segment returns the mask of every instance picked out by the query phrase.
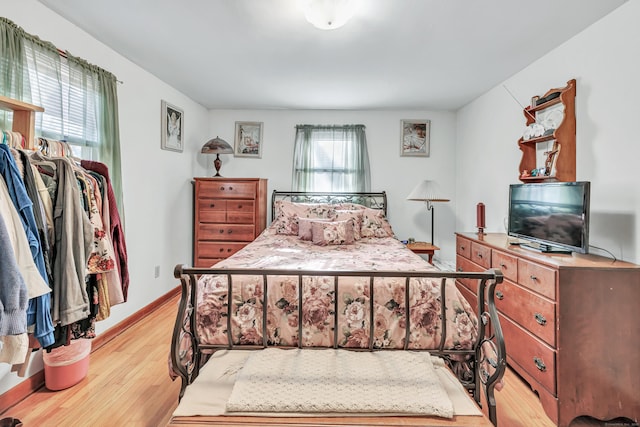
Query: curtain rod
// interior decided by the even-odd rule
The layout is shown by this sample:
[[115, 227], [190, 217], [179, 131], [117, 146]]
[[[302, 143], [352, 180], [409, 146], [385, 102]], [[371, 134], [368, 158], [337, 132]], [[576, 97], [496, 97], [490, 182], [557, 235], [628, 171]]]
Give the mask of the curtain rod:
[[[66, 58], [64, 59], [68, 59], [68, 57], [67, 52], [62, 50], [58, 48], [56, 48], [56, 49], [60, 56]], [[119, 80], [116, 77], [116, 82], [120, 84], [123, 84], [123, 81]]]

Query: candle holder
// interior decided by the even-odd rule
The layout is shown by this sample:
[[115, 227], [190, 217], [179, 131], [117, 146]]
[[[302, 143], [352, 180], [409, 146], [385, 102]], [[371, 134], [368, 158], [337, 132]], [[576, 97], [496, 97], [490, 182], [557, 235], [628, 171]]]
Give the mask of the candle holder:
[[482, 203], [478, 203], [477, 206], [477, 221], [478, 235], [480, 236], [484, 235], [485, 221], [485, 205]]

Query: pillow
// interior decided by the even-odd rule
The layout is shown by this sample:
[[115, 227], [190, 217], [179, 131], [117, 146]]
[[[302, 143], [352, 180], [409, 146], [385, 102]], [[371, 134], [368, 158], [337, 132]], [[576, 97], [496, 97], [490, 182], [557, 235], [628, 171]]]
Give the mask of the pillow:
[[330, 245], [344, 245], [353, 244], [354, 240], [353, 235], [353, 220], [345, 220], [343, 221], [313, 221], [311, 225], [312, 229], [312, 241], [314, 244], [323, 246]]
[[336, 205], [336, 208], [340, 210], [361, 210], [365, 209], [366, 206], [360, 204], [352, 203], [340, 203]]
[[275, 229], [277, 234], [281, 234], [298, 235], [298, 218], [333, 218], [335, 215], [335, 207], [329, 204], [295, 203], [282, 200], [275, 201], [275, 215], [276, 219], [272, 224]]
[[312, 223], [317, 222], [330, 221], [327, 219], [320, 219], [302, 218], [298, 218], [298, 236], [301, 240], [312, 241]]
[[363, 211], [360, 233], [362, 238], [379, 237], [391, 237], [394, 235], [390, 225], [384, 215], [383, 211], [369, 208], [365, 208]]
[[338, 221], [347, 220], [353, 220], [353, 236], [356, 241], [361, 239], [361, 227], [363, 216], [363, 211], [359, 209], [355, 210], [348, 210], [336, 209], [336, 215], [334, 220]]

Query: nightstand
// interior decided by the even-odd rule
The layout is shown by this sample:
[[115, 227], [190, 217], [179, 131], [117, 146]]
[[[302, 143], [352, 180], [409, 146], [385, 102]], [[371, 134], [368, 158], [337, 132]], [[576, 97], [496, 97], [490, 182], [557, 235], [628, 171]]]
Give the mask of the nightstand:
[[405, 246], [412, 251], [417, 254], [428, 254], [428, 262], [432, 264], [433, 256], [435, 251], [440, 248], [430, 243], [422, 242], [413, 242], [415, 243], [410, 243]]

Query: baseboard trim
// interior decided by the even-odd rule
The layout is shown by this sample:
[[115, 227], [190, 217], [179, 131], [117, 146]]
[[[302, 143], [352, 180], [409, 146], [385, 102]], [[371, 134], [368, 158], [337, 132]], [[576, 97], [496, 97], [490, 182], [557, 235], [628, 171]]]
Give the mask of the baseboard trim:
[[[150, 303], [105, 331], [101, 334], [92, 340], [92, 352], [102, 347], [142, 319], [165, 304], [176, 296], [181, 293], [181, 287], [177, 286], [169, 292]], [[0, 395], [0, 408], [5, 408], [0, 410], [0, 414], [14, 406], [45, 385], [44, 370], [41, 370], [32, 375], [11, 389]]]

